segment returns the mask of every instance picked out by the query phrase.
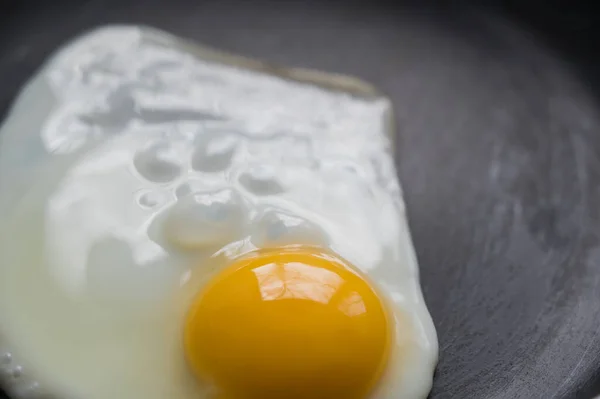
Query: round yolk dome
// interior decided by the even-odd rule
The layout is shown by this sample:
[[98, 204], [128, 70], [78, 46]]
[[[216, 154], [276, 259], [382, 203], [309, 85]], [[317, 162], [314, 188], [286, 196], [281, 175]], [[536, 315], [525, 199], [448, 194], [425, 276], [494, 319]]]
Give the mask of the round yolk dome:
[[215, 384], [224, 399], [361, 399], [367, 396], [379, 379], [386, 364], [391, 344], [391, 324], [386, 307], [370, 284], [339, 259], [310, 249], [261, 251], [237, 261], [214, 278], [197, 297], [190, 308], [185, 330], [185, 351], [189, 364], [198, 378]]

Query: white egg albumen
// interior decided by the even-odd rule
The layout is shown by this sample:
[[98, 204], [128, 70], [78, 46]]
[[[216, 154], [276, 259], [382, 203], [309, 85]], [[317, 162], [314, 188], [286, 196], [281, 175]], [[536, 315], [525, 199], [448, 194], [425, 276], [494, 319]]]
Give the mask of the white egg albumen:
[[196, 399], [203, 391], [188, 374], [183, 359], [180, 338], [185, 310], [190, 297], [212, 273], [227, 265], [224, 260], [259, 247], [293, 244], [319, 245], [333, 249], [369, 276], [393, 305], [397, 315], [397, 346], [391, 364], [373, 399], [424, 398], [429, 391], [438, 351], [436, 334], [419, 287], [417, 264], [410, 237], [400, 190], [390, 153], [390, 103], [362, 83], [343, 77], [296, 70], [270, 74], [269, 68], [256, 62], [215, 53], [152, 29], [121, 26], [99, 29], [62, 48], [23, 89], [0, 133], [0, 317], [0, 373], [18, 397], [32, 397], [34, 393], [49, 392], [63, 399]]

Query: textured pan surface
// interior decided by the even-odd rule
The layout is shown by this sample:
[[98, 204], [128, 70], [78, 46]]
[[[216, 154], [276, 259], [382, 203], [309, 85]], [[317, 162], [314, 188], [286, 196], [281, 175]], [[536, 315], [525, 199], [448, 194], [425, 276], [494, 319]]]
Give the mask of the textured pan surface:
[[588, 398], [600, 358], [600, 336], [596, 333], [600, 312], [599, 192], [600, 166], [600, 118], [598, 102], [560, 57], [539, 44], [536, 38], [497, 20], [470, 14], [453, 16], [347, 5], [341, 9], [329, 4], [260, 3], [252, 2], [182, 2], [166, 7], [147, 1], [141, 3], [84, 1], [75, 6], [46, 6], [44, 10], [19, 11], [0, 27], [0, 74], [4, 82], [0, 91], [0, 103], [6, 108], [18, 89], [50, 52], [65, 40], [92, 27], [109, 22], [146, 23], [223, 49], [287, 65], [296, 65], [359, 76], [385, 90], [394, 103], [397, 122], [397, 161], [421, 272], [422, 287], [440, 338], [440, 360], [432, 394], [432, 398]]

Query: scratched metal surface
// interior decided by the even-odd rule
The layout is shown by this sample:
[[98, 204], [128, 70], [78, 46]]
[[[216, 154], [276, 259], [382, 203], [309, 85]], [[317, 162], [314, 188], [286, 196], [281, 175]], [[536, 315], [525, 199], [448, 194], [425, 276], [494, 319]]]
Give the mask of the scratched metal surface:
[[24, 81], [51, 51], [65, 40], [93, 26], [110, 22], [144, 23], [227, 50], [280, 63], [356, 75], [376, 85], [389, 94], [395, 105], [398, 138], [397, 163], [404, 189], [412, 232], [421, 268], [424, 293], [439, 334], [441, 355], [431, 398], [464, 398], [588, 398], [593, 394], [600, 358], [600, 336], [596, 333], [600, 312], [600, 247], [598, 237], [600, 222], [600, 104], [572, 68], [531, 34], [498, 18], [471, 12], [449, 13], [432, 10], [368, 7], [346, 3], [341, 9], [328, 3], [275, 3], [204, 1], [171, 3], [168, 7], [154, 2], [81, 1], [62, 6], [56, 2], [41, 9], [18, 7], [0, 17], [0, 106], [4, 111]]

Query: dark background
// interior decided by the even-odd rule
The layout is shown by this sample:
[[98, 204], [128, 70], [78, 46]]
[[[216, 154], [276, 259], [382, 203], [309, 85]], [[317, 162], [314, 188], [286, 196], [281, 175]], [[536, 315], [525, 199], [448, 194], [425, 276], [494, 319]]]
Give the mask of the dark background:
[[109, 23], [145, 23], [217, 47], [278, 63], [352, 74], [372, 82], [390, 95], [395, 104], [398, 130], [398, 170], [403, 183], [410, 224], [421, 268], [424, 293], [439, 334], [441, 354], [432, 394], [433, 399], [589, 398], [600, 391], [600, 335], [596, 335], [600, 311], [600, 168], [600, 58], [599, 16], [587, 2], [531, 1], [463, 1], [451, 2], [311, 1], [58, 1], [50, 2], [20, 0], [5, 2], [0, 17], [0, 113], [5, 111], [19, 89], [50, 52], [66, 40], [94, 26]]

